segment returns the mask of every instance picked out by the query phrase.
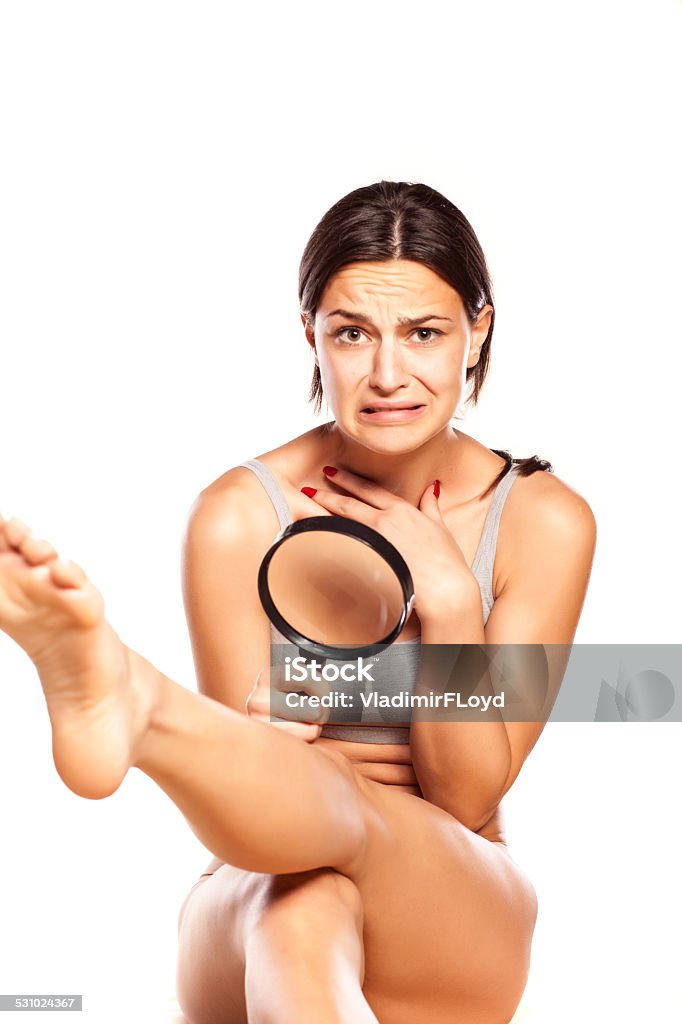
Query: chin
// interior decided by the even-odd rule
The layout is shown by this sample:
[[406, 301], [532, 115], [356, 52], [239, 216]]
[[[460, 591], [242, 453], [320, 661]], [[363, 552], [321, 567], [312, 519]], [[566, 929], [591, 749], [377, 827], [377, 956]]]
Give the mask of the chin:
[[356, 425], [352, 431], [345, 431], [356, 443], [360, 444], [365, 448], [376, 453], [390, 455], [407, 454], [420, 448], [439, 432], [441, 428], [435, 432], [408, 426], [400, 427], [375, 427], [362, 425]]

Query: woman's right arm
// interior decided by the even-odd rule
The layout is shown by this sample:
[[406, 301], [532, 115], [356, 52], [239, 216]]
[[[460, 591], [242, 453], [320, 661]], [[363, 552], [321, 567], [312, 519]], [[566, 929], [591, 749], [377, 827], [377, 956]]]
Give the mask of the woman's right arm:
[[[199, 692], [235, 710], [278, 727], [307, 742], [315, 742], [322, 728], [317, 724], [290, 721], [273, 723], [270, 716], [271, 676], [267, 670], [270, 660], [270, 625], [258, 597], [257, 578], [261, 561], [280, 528], [277, 517], [259, 482], [248, 469], [236, 467], [201, 493], [190, 510], [183, 543], [182, 572], [183, 596], [192, 647]], [[277, 675], [272, 678], [273, 687], [277, 688]]]
[[200, 493], [190, 510], [183, 543], [182, 562], [182, 582], [184, 603], [194, 659], [199, 692], [241, 712], [261, 670], [269, 664], [269, 623], [260, 603], [257, 588], [257, 579], [260, 562], [279, 529], [277, 518], [258, 481], [248, 469], [236, 467]]

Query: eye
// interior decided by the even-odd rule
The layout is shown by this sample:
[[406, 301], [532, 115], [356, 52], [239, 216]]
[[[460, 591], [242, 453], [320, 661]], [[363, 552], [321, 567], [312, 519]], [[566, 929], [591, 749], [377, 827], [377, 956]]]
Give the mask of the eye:
[[354, 333], [361, 336], [363, 333], [360, 329], [353, 327], [345, 327], [335, 331], [335, 337], [342, 341], [344, 343], [351, 346], [358, 345], [361, 339], [360, 337], [348, 339], [349, 338], [342, 338], [341, 335], [347, 332]]
[[[345, 344], [352, 347], [357, 346], [361, 343], [364, 332], [360, 329], [355, 327], [346, 327], [338, 329], [335, 333], [335, 337]], [[425, 346], [433, 343], [444, 333], [438, 329], [426, 328], [418, 328], [412, 333], [417, 336], [417, 344]], [[347, 334], [350, 336], [344, 337], [341, 336]], [[354, 334], [356, 337], [349, 337]], [[428, 338], [423, 336], [428, 334]]]
[[436, 340], [443, 332], [437, 329], [425, 328], [418, 328], [414, 333], [418, 335], [428, 334], [433, 336], [428, 338], [418, 338], [418, 344], [429, 344]]

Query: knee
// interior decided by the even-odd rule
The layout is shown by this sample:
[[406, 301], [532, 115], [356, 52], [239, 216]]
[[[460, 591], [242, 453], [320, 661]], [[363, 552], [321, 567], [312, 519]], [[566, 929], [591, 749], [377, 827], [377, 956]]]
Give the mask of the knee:
[[318, 924], [323, 925], [327, 931], [335, 924], [346, 927], [351, 924], [361, 936], [364, 917], [364, 908], [359, 889], [350, 879], [331, 868], [321, 868], [304, 872], [269, 876], [260, 910], [260, 919], [274, 921], [291, 928], [299, 928], [307, 934], [316, 931]]
[[345, 977], [351, 977], [363, 983], [365, 967], [363, 936], [364, 908], [360, 893], [352, 881], [332, 869], [323, 868], [298, 874], [276, 875], [269, 876], [255, 915], [251, 919], [245, 943], [247, 958], [257, 963], [264, 955], [269, 959], [274, 950], [288, 949], [289, 956], [301, 963], [316, 964], [318, 972], [323, 978], [339, 969]]
[[[359, 891], [351, 880], [332, 869], [324, 868], [300, 873], [268, 876], [256, 916], [252, 918], [245, 944], [246, 968], [246, 993], [250, 1020], [279, 1022], [307, 1019], [329, 1022], [375, 1020], [367, 1011], [362, 992], [365, 970], [364, 946], [362, 941], [363, 905]], [[277, 991], [276, 1013], [270, 1003], [268, 994]], [[340, 1006], [351, 1006], [350, 1013], [340, 1016]], [[264, 989], [262, 979], [269, 980]]]

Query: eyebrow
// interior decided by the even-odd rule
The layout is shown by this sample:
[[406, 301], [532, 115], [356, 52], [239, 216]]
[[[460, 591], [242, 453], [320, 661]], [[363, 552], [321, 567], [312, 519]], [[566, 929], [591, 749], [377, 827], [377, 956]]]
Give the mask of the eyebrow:
[[[450, 322], [454, 322], [452, 318], [441, 316], [434, 314], [429, 314], [419, 318], [411, 318], [399, 316], [397, 319], [399, 324], [409, 326], [418, 326], [430, 320], [441, 320]], [[346, 318], [367, 324], [371, 326], [375, 326], [371, 318], [364, 314], [356, 311], [350, 311], [338, 308], [332, 311], [327, 315], [327, 319], [335, 315], [339, 315]]]

